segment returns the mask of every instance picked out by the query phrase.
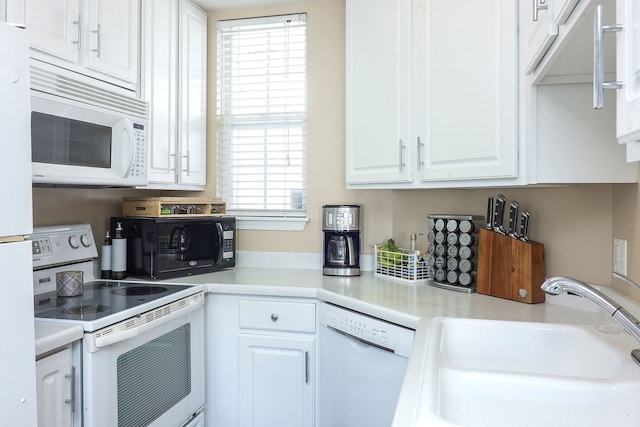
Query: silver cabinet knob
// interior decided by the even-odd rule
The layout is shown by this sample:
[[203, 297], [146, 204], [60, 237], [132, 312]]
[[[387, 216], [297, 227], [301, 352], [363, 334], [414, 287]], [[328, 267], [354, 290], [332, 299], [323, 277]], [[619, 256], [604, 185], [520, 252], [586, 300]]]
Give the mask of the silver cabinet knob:
[[272, 315], [271, 313], [271, 320], [275, 322], [276, 321], [278, 320], [278, 315], [277, 313], [273, 313]]

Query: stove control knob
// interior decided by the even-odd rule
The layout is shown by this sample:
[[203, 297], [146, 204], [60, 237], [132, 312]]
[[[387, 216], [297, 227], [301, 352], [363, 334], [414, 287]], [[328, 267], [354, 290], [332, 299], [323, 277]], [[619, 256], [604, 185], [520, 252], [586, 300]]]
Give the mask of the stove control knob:
[[82, 234], [80, 238], [80, 241], [83, 247], [87, 248], [91, 246], [91, 240], [88, 234]]
[[73, 235], [69, 237], [68, 242], [72, 249], [78, 249], [80, 245], [80, 241], [76, 235]]

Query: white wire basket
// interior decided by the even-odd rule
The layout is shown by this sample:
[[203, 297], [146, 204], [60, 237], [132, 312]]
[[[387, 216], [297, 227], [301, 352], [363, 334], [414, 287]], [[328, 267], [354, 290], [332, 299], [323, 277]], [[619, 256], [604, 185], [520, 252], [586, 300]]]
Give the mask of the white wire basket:
[[393, 252], [381, 249], [385, 245], [374, 245], [374, 252], [375, 266], [374, 275], [388, 278], [409, 283], [413, 283], [426, 282], [428, 279], [426, 263], [413, 253], [408, 250], [399, 248], [401, 252]]

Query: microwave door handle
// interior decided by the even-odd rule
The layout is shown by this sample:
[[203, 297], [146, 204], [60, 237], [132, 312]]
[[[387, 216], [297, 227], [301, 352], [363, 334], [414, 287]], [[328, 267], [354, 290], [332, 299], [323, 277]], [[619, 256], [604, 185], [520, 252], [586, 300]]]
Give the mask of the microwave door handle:
[[[182, 235], [183, 229], [182, 227], [174, 227], [171, 232], [169, 239], [168, 246], [166, 246], [170, 249], [179, 249], [180, 245], [180, 236]], [[179, 231], [178, 239], [174, 245], [174, 242], [176, 237], [175, 233]]]
[[[128, 148], [129, 156], [123, 163], [123, 167], [124, 171], [123, 177], [125, 178], [129, 176], [133, 167], [134, 162], [135, 158], [135, 147], [134, 134], [132, 126], [129, 120], [123, 120], [123, 151]], [[128, 142], [128, 147], [125, 146]]]
[[221, 222], [216, 222], [216, 226], [218, 233], [218, 246], [219, 250], [218, 257], [216, 264], [220, 264], [222, 262], [224, 250], [223, 248], [224, 238], [223, 240], [224, 232]]

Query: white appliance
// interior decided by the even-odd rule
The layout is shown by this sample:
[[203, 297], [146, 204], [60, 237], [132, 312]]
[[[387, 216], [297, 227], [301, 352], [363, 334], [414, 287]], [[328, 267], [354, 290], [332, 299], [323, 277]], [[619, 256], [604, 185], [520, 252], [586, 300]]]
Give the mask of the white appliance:
[[34, 62], [31, 68], [31, 118], [32, 172], [33, 184], [40, 185], [127, 187], [147, 185], [146, 169], [148, 122], [148, 105], [144, 101], [103, 88], [84, 83], [80, 80], [71, 80], [63, 74], [57, 74], [56, 68]]
[[0, 285], [7, 306], [0, 312], [0, 340], [3, 344], [0, 349], [0, 377], [2, 381], [0, 387], [1, 425], [35, 427], [37, 423], [34, 323], [33, 318], [32, 288], [25, 283], [30, 283], [32, 266], [30, 242], [24, 241], [24, 236], [32, 232], [32, 213], [29, 108], [29, 77], [28, 62], [29, 50], [27, 32], [0, 22], [0, 116], [2, 120], [0, 163], [0, 197], [4, 207], [0, 222]]
[[320, 325], [319, 334], [320, 349], [319, 366], [319, 400], [318, 425], [336, 427], [389, 427], [392, 422], [413, 341], [415, 331], [388, 322], [327, 303], [322, 303], [319, 312]]
[[[93, 260], [97, 255], [96, 244], [89, 224], [76, 224], [66, 226], [36, 227], [30, 238], [33, 250], [33, 303], [36, 321], [81, 325], [85, 331], [82, 343], [82, 406], [84, 427], [142, 426], [157, 427], [196, 427], [204, 424], [204, 291], [202, 286], [136, 281], [96, 280], [93, 276]], [[83, 272], [84, 279], [82, 296], [59, 297], [55, 291], [56, 273], [69, 270]]]

